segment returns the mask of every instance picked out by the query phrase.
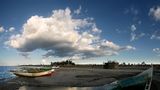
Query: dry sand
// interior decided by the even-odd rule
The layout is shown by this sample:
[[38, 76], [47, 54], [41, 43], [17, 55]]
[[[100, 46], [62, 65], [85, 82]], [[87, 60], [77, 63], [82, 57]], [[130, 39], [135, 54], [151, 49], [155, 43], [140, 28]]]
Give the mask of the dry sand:
[[73, 87], [71, 86], [78, 87], [82, 86], [80, 87], [98, 86], [110, 83], [118, 79], [126, 78], [127, 77], [132, 76], [142, 71], [140, 70], [122, 70], [104, 69], [95, 69], [77, 68], [60, 68], [55, 71], [52, 76], [46, 77], [29, 78], [21, 77], [17, 77], [5, 83], [0, 85], [0, 90], [5, 90], [11, 88], [13, 85], [14, 87], [10, 90], [13, 90], [13, 88], [17, 88], [16, 89], [20, 86], [24, 85], [35, 86], [62, 86]]
[[70, 87], [87, 87], [96, 86], [100, 86], [111, 83], [112, 82], [116, 80], [118, 80], [132, 76], [133, 76], [143, 71], [141, 70], [127, 70], [109, 69], [95, 69], [77, 68], [60, 68], [55, 71], [52, 76], [46, 77], [29, 78], [21, 77], [17, 77], [1, 85], [0, 86], [0, 90], [15, 90], [19, 88], [21, 86], [25, 86], [23, 85], [30, 86], [38, 86], [40, 87], [49, 86]]

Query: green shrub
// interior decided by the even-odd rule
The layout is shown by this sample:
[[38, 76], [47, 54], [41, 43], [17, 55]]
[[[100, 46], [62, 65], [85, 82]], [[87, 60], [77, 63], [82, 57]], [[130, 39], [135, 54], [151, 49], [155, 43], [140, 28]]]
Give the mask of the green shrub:
[[113, 69], [118, 68], [119, 63], [115, 61], [108, 61], [108, 62], [103, 64], [103, 68], [106, 69]]

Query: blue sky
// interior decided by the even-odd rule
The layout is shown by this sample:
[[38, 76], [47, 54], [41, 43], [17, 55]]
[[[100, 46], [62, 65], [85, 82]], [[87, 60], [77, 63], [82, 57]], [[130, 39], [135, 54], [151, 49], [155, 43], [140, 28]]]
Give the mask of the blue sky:
[[[48, 63], [52, 61], [60, 61], [65, 59], [65, 58], [74, 56], [79, 57], [79, 55], [86, 58], [74, 59], [74, 62], [79, 63], [102, 63], [108, 60], [115, 60], [120, 62], [133, 63], [141, 63], [143, 60], [147, 63], [160, 63], [160, 0], [100, 0], [102, 1], [96, 0], [0, 0], [0, 36], [0, 65], [8, 65], [29, 64], [33, 64]], [[18, 45], [22, 45], [19, 39], [24, 39], [23, 34], [26, 30], [34, 30], [38, 28], [39, 24], [36, 24], [37, 27], [31, 29], [26, 25], [34, 24], [32, 18], [40, 21], [41, 26], [41, 19], [45, 19], [50, 18], [54, 19], [57, 18], [55, 13], [52, 12], [56, 11], [61, 14], [71, 12], [69, 16], [71, 16], [71, 21], [75, 20], [78, 24], [79, 22], [78, 20], [86, 21], [84, 19], [90, 18], [86, 20], [87, 24], [91, 23], [93, 25], [88, 26], [76, 24], [75, 27], [80, 27], [81, 31], [82, 32], [77, 35], [83, 37], [81, 40], [87, 37], [83, 36], [84, 32], [88, 35], [93, 35], [93, 37], [97, 37], [96, 35], [89, 33], [89, 29], [93, 29], [93, 26], [96, 25], [94, 29], [98, 29], [98, 34], [99, 40], [95, 45], [91, 45], [94, 43], [86, 43], [76, 42], [79, 46], [71, 47], [67, 46], [67, 47], [72, 48], [65, 53], [61, 51], [66, 50], [66, 46], [59, 47], [54, 47], [55, 43], [52, 37], [47, 37], [54, 42], [52, 47], [43, 47], [46, 45], [40, 45], [35, 48], [36, 43], [43, 44], [45, 41], [36, 40], [35, 38], [31, 38], [31, 41], [24, 42], [22, 46], [16, 46], [10, 43], [16, 38], [18, 44]], [[104, 52], [102, 49], [98, 49], [98, 53], [96, 46], [102, 47], [106, 46]], [[69, 39], [65, 39], [64, 37], [63, 43], [71, 40]], [[94, 50], [90, 53], [90, 45]], [[44, 56], [49, 55], [50, 53], [51, 57], [44, 58]], [[75, 35], [74, 30], [71, 30], [71, 34]], [[93, 39], [86, 39], [89, 41], [93, 42]], [[45, 33], [44, 37], [48, 35], [49, 36], [50, 34]], [[79, 47], [81, 45], [88, 45], [83, 47]], [[60, 13], [60, 9], [65, 12]], [[53, 31], [51, 34], [52, 35], [56, 34]], [[32, 42], [34, 44], [28, 44], [28, 42]], [[62, 42], [63, 41], [59, 41], [61, 46]], [[72, 50], [76, 48], [76, 52]], [[100, 56], [99, 52], [103, 53]], [[51, 18], [52, 15], [56, 17]], [[70, 43], [76, 43], [74, 41]], [[20, 37], [17, 36], [19, 33]], [[15, 38], [10, 38], [14, 36]], [[73, 36], [69, 38], [74, 38]], [[38, 43], [42, 41], [43, 43]], [[131, 48], [126, 47], [130, 46]], [[37, 17], [33, 16], [37, 15]], [[87, 49], [84, 47], [88, 47]], [[10, 42], [7, 44], [5, 43]], [[72, 54], [65, 54], [70, 53]]]

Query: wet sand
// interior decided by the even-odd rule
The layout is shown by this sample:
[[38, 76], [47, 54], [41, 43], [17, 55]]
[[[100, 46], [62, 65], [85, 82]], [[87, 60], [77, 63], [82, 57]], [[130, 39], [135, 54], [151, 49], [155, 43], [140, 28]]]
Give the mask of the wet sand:
[[59, 68], [61, 69], [57, 69], [51, 76], [45, 77], [29, 78], [21, 77], [17, 77], [11, 80], [7, 81], [7, 82], [0, 85], [0, 90], [18, 90], [20, 86], [26, 86], [43, 87], [93, 87], [100, 86], [111, 83], [112, 82], [116, 80], [118, 80], [133, 76], [138, 74], [139, 73], [143, 71], [144, 70], [130, 70], [124, 69], [126, 70], [110, 69], [96, 69], [78, 68]]

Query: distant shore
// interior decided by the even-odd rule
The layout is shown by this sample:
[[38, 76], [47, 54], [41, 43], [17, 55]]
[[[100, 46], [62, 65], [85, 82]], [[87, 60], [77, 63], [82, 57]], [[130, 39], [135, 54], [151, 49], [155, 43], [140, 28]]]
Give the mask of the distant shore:
[[48, 86], [57, 87], [91, 87], [100, 86], [111, 83], [112, 82], [116, 80], [118, 80], [133, 76], [138, 74], [139, 73], [143, 71], [144, 70], [139, 70], [121, 69], [100, 69], [82, 68], [75, 68], [67, 67], [63, 68], [56, 69], [55, 73], [52, 74], [52, 76], [46, 77], [29, 78], [21, 77], [17, 77], [2, 84], [0, 84], [0, 90], [15, 90], [19, 89], [20, 86], [28, 86], [45, 87], [50, 87]]

